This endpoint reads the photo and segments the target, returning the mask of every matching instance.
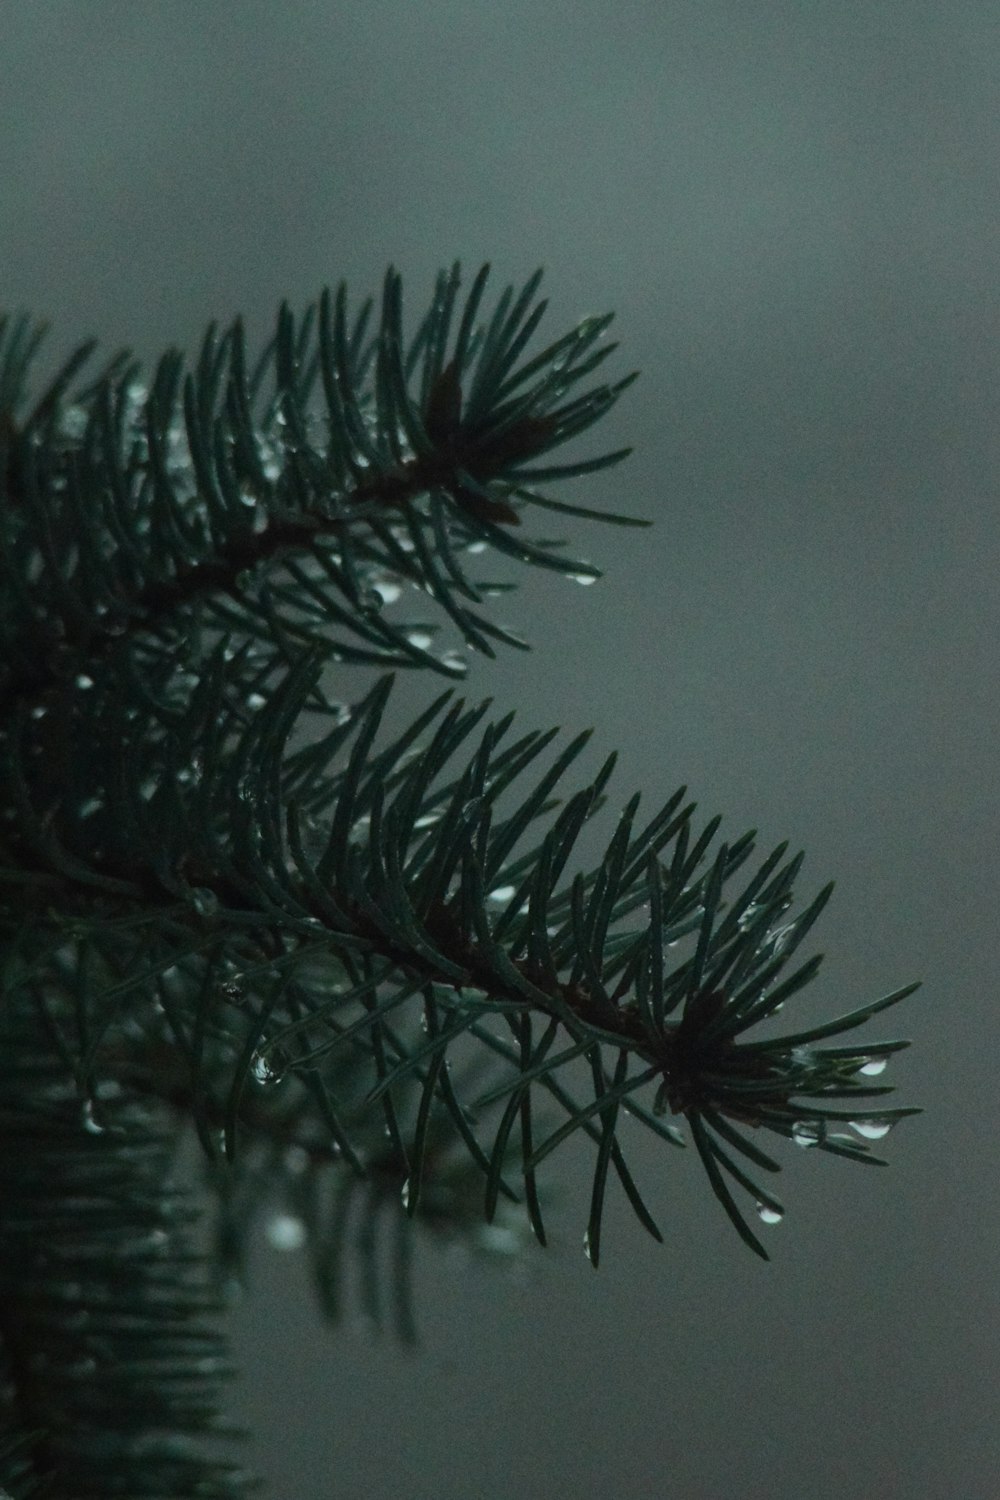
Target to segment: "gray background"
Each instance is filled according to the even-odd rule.
[[[424,1243],[416,1263],[424,1347],[408,1356],[355,1323],[336,1333],[321,1326],[296,1256],[260,1251],[253,1294],[234,1318],[246,1379],[237,1396],[274,1497],[529,1497],[829,1500],[986,1500],[997,1493],[998,1446],[995,1059],[997,1043],[997,284],[999,21],[994,3],[836,3],[519,3],[51,4],[2,6],[2,300],[52,319],[52,357],[92,332],[150,357],[170,341],[192,350],[208,319],[242,312],[258,337],[285,295],[298,307],[343,276],[360,299],[396,263],[412,314],[422,312],[438,266],[493,261],[497,288],[545,264],[551,338],[584,313],[616,309],[617,371],[643,370],[590,447],[635,444],[627,465],[575,488],[578,497],[655,519],[648,534],[570,524],[576,547],[607,570],[591,590],[538,574],[499,613],[522,625],[537,649],[476,665],[472,691],[519,708],[524,726],[596,727],[596,760],[620,748],[614,803],[643,787],[650,809],[684,780],[731,837],[756,825],[765,851],[785,836],[808,850],[802,897],[833,876],[839,889],[818,930],[827,961],[800,1012],[831,1015],[920,976],[925,988],[871,1031],[915,1041],[891,1066],[903,1101],[927,1107],[888,1138],[886,1172],[785,1149],[787,1218],[768,1233],[773,1264],[758,1263],[729,1230],[694,1159],[635,1134],[633,1162],[668,1236],[662,1249],[644,1236],[615,1190],[596,1276],[581,1253],[588,1163],[568,1153],[555,1247],[502,1271]]]

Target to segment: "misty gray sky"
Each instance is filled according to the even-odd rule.
[[[322,1327],[296,1255],[261,1249],[254,1294],[233,1320],[247,1378],[239,1396],[274,1496],[470,1500],[671,1496],[673,1500],[992,1500],[1000,1467],[997,1418],[998,1194],[993,1142],[997,1043],[998,609],[998,273],[1000,12],[988,3],[672,3],[403,3],[37,3],[0,5],[4,66],[0,95],[2,303],[51,319],[51,359],[92,333],[152,358],[169,342],[194,351],[208,320],[241,314],[261,339],[284,296],[298,308],[344,276],[359,301],[397,264],[413,328],[440,266],[494,264],[494,293],[545,265],[550,339],[585,313],[616,310],[614,373],[643,372],[590,442],[591,450],[634,444],[626,464],[559,493],[655,520],[651,533],[573,524],[565,534],[607,574],[594,589],[539,574],[497,612],[531,638],[535,651],[475,664],[469,693],[519,710],[523,727],[596,728],[591,768],[613,747],[621,752],[607,819],[639,787],[650,811],[683,781],[730,838],[754,825],[764,853],[785,837],[808,852],[799,899],[838,881],[814,943],[828,956],[800,1014],[834,1015],[919,976],[925,988],[871,1031],[915,1043],[892,1064],[901,1103],[926,1106],[890,1136],[883,1172],[784,1151],[786,1219],[769,1231],[770,1267],[744,1250],[711,1197],[693,1152],[665,1154],[637,1131],[630,1159],[668,1238],[657,1248],[615,1198],[598,1275],[582,1256],[589,1163],[567,1159],[556,1247],[501,1271],[422,1244],[417,1267],[424,1349],[404,1357],[388,1338]],[[418,707],[430,689],[410,678],[400,701]]]

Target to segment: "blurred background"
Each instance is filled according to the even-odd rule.
[[[560,1190],[553,1247],[490,1263],[422,1237],[414,1266],[421,1345],[407,1353],[356,1316],[336,1330],[322,1323],[298,1253],[260,1243],[251,1293],[232,1318],[243,1376],[233,1400],[273,1499],[482,1500],[670,1496],[677,1500],[990,1500],[1000,1471],[996,1158],[998,701],[998,179],[1000,16],[992,3],[889,0],[812,4],[695,0],[460,3],[456,0],[181,4],[7,2],[2,17],[0,249],[3,305],[51,319],[51,360],[92,334],[152,359],[169,343],[194,351],[209,320],[242,315],[259,343],[284,296],[298,309],[343,277],[358,302],[397,265],[413,330],[441,266],[493,262],[493,295],[544,264],[550,305],[534,348],[591,312],[617,311],[611,374],[643,373],[580,451],[635,445],[625,465],[557,490],[560,497],[653,519],[649,533],[571,522],[564,534],[606,573],[593,589],[528,571],[495,612],[532,638],[534,652],[473,661],[469,692],[518,709],[522,727],[595,728],[589,769],[621,752],[596,850],[635,788],[650,814],[682,781],[729,838],[756,826],[763,854],[784,838],[807,851],[800,901],[834,877],[838,888],[810,946],[828,956],[797,1014],[826,1018],[920,977],[923,989],[870,1026],[871,1039],[909,1036],[915,1045],[890,1063],[896,1102],[926,1107],[890,1135],[881,1172],[779,1146],[788,1214],[768,1235],[769,1266],[744,1249],[712,1197],[694,1153],[668,1152],[636,1126],[629,1159],[667,1238],[661,1248],[643,1233],[615,1186],[597,1275],[582,1252],[591,1162],[570,1152],[546,1163]],[[417,708],[435,686],[409,677],[399,703]]]

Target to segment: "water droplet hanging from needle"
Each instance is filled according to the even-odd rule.
[[[872,1140],[878,1140],[884,1138],[890,1131],[896,1122],[892,1120],[863,1119],[850,1122],[851,1128],[864,1138]]]

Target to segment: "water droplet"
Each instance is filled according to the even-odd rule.
[[[278,1214],[266,1225],[265,1236],[268,1242],[273,1248],[284,1251],[293,1251],[302,1248],[307,1238],[305,1225],[301,1219],[287,1214]]]
[[[75,404],[63,409],[60,415],[60,424],[62,431],[67,437],[76,438],[81,438],[86,430],[87,420],[87,415],[83,406]]]
[[[471,554],[479,554],[485,551],[488,544],[484,541],[476,541],[471,543],[467,546],[466,551]]]
[[[589,586],[596,582],[599,575],[586,573],[581,573],[577,574],[568,574],[569,579],[583,586]]]
[[[468,671],[468,664],[464,657],[456,650],[450,650],[442,654],[440,659],[442,665],[452,671],[464,673]]]
[[[47,707],[39,705],[31,709],[31,717],[36,720],[43,718],[48,713]]]
[[[475,1240],[480,1248],[492,1254],[513,1255],[519,1251],[520,1243],[518,1235],[512,1228],[494,1224],[484,1224],[475,1231]]]
[[[404,1208],[408,1210],[410,1199],[410,1180],[408,1177],[403,1184],[401,1190],[401,1200]]]
[[[199,916],[211,916],[217,914],[219,907],[218,898],[214,892],[204,887],[195,887],[190,890],[190,902]]]
[[[273,1067],[269,1061],[265,1052],[259,1051],[254,1054],[251,1064],[251,1073],[257,1083],[267,1086],[279,1082],[282,1076],[281,1072]]]
[[[769,1224],[776,1224],[784,1218],[784,1209],[772,1204],[758,1201],[755,1205],[756,1211],[762,1222]]]
[[[884,1138],[890,1131],[896,1122],[892,1120],[863,1119],[849,1122],[851,1126],[858,1134],[867,1139],[876,1140]]]
[[[87,674],[81,672],[75,679],[75,683],[76,687],[82,690],[88,690],[94,686],[94,679]]]
[[[373,587],[380,597],[383,604],[392,604],[401,596],[401,588],[399,584],[393,581],[380,579],[374,583]]]
[[[104,1133],[104,1127],[95,1118],[92,1099],[88,1098],[84,1102],[82,1110],[82,1125],[87,1132],[95,1135]]]
[[[589,1230],[584,1232],[583,1241],[583,1247],[584,1253],[588,1260],[593,1264],[593,1258]]]
[[[805,1148],[815,1146],[821,1138],[821,1131],[819,1126],[811,1122],[799,1121],[792,1126],[792,1139],[796,1145]]]
[[[79,817],[86,818],[90,816],[102,806],[100,799],[92,796],[79,806],[77,810]]]
[[[412,646],[419,650],[425,651],[432,645],[432,637],[425,632],[418,631],[414,631],[407,634],[407,639]]]
[[[859,1067],[858,1072],[863,1075],[870,1076],[877,1076],[884,1072],[888,1064],[888,1058],[884,1057],[880,1057],[870,1059]]]
[[[249,694],[246,700],[247,707],[255,711],[260,709],[266,704],[266,700],[260,693],[254,692]]]
[[[515,885],[504,885],[489,892],[487,899],[496,903],[505,903],[509,901],[515,893]]]

